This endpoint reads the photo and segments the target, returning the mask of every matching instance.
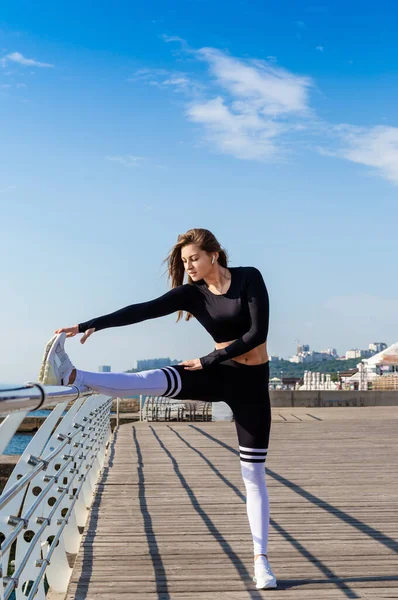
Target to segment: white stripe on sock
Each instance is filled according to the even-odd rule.
[[[243,451],[255,452],[266,453],[267,453],[268,449],[261,449],[253,448],[243,447],[239,445],[239,449]]]

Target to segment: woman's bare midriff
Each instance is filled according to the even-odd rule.
[[[253,349],[246,353],[231,359],[235,361],[247,365],[253,366],[266,363],[269,359],[266,342]],[[232,344],[235,340],[228,342],[216,343],[216,349],[222,349]]]

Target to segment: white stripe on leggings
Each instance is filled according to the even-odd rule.
[[[168,371],[172,380],[175,383],[172,386],[169,394],[166,395],[169,397],[173,397],[175,396],[181,391],[182,385],[181,377],[178,371],[174,368],[170,366],[166,367],[163,368]]]

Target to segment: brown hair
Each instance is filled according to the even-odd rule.
[[[168,257],[162,263],[163,265],[166,261],[168,266],[168,279],[171,279],[172,289],[183,284],[185,271],[183,262],[181,258],[181,250],[185,245],[194,244],[199,246],[201,250],[210,253],[215,252],[219,253],[218,263],[222,266],[227,268],[228,258],[226,250],[222,248],[215,236],[209,230],[200,228],[189,229],[186,233],[179,234],[177,243],[172,248],[169,253]],[[181,309],[178,313],[177,322],[183,317],[183,312]],[[194,316],[187,312],[185,319],[187,321]],[[192,279],[188,274],[188,284],[192,284]]]

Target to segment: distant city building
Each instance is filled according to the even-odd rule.
[[[103,365],[99,366],[99,372],[111,372],[111,366],[109,365]]]
[[[290,363],[291,362],[293,363],[297,363],[299,364],[304,362],[304,357],[303,353],[301,353],[296,355],[295,355],[288,359]]]
[[[161,368],[166,366],[178,364],[181,360],[172,360],[168,358],[159,358],[149,359],[137,360],[137,371],[141,371]]]
[[[369,344],[369,350],[372,352],[377,353],[381,352],[387,348],[387,344],[382,342],[374,342]]]
[[[347,360],[359,358],[363,357],[362,356],[362,352],[364,351],[357,349],[352,349],[345,352],[346,361]]]
[[[280,357],[275,355],[271,355],[269,358],[270,361],[279,361],[280,359]]]
[[[347,350],[343,356],[339,356],[336,349],[331,347],[319,352],[313,351],[310,350],[310,346],[306,344],[297,345],[297,354],[288,359],[288,361],[297,364],[317,362],[323,362],[333,360],[367,359],[385,350],[388,346],[383,342],[374,342],[369,344],[369,349],[365,350],[356,348]]]
[[[310,346],[306,344],[301,344],[303,345],[297,345],[297,349],[296,354],[297,356],[301,354],[306,353],[310,351]]]
[[[307,361],[307,356],[310,351],[310,346],[306,344],[301,344],[303,345],[298,344],[297,347],[296,351],[296,355],[295,355],[288,359],[290,363],[291,362],[299,364]]]
[[[322,362],[335,359],[337,356],[337,352],[335,348],[330,348],[326,351],[317,352],[313,351],[310,351],[310,345],[297,345],[297,354],[290,358],[289,362],[300,364],[305,363],[318,362]]]
[[[326,352],[322,351],[320,352],[311,352],[310,354],[312,363],[313,362],[324,362],[335,359],[334,358],[334,354],[333,356],[330,352]]]
[[[323,354],[327,354],[333,357],[333,358],[337,358],[338,357],[337,350],[334,348],[329,348],[325,350],[322,350],[321,353]]]
[[[375,354],[376,353],[372,350],[368,350],[353,349],[346,351],[346,352],[345,356],[346,360],[352,359],[363,358],[368,358]]]

